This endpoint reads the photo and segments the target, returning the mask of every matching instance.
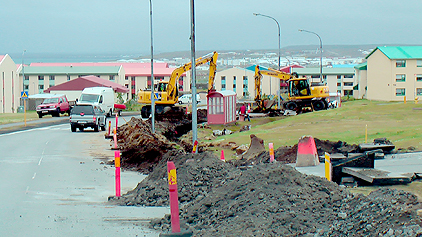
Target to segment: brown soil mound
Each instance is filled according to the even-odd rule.
[[[153,167],[161,160],[163,155],[169,151],[175,149],[176,144],[171,142],[164,136],[159,133],[151,133],[151,126],[149,121],[145,121],[132,117],[130,121],[119,127],[117,139],[118,139],[119,148],[122,152],[121,167],[128,169],[133,169],[145,173],[152,171]]]

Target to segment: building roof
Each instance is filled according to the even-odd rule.
[[[81,91],[85,88],[90,87],[108,87],[112,88],[116,92],[120,92],[125,93],[129,92],[129,89],[117,83],[110,81],[94,76],[84,76],[66,82],[49,88],[43,91],[46,93],[50,93],[52,91]]]
[[[293,69],[294,68],[302,68],[304,67],[299,65],[293,64],[295,65],[286,66],[281,68],[280,71],[287,73],[290,73]]]
[[[376,50],[379,50],[384,54],[390,59],[422,59],[422,46],[381,46],[383,47],[378,47],[373,50],[366,58],[370,57]]]
[[[89,67],[93,68],[98,67],[111,67],[109,66],[115,67],[122,66],[125,70],[125,76],[151,76],[151,63],[131,62],[99,62],[97,63],[31,63],[30,66],[39,67],[72,67],[70,66],[77,67]],[[176,68],[169,68],[168,63],[153,63],[154,69],[154,76],[170,76],[175,69]],[[184,72],[183,76],[187,75]],[[98,74],[96,73],[90,73],[93,74]],[[26,74],[26,67],[25,72]]]
[[[252,65],[250,66],[245,68],[246,70],[255,71],[256,65]],[[263,66],[259,66],[260,68],[260,69],[264,70],[268,70],[268,68]]]
[[[360,64],[359,64],[354,67],[355,69],[360,70],[367,70],[367,62],[365,62]]]
[[[0,64],[2,62],[5,57],[5,55],[0,55]]]
[[[86,74],[91,75],[117,75],[121,69],[121,66],[29,66],[24,68],[24,73],[28,75],[32,74],[33,75],[76,75]],[[22,74],[22,71],[19,73]]]
[[[216,94],[222,95],[224,97],[236,95],[236,93],[234,91],[230,90],[225,90],[221,91],[210,91],[207,96],[207,97],[211,97]]]
[[[344,68],[323,68],[322,72],[323,72],[324,75],[336,75],[353,74],[355,73],[355,69],[352,67],[348,67]],[[319,75],[320,73],[320,68],[318,67],[314,68],[294,68],[293,71],[301,75]]]
[[[81,62],[77,63],[31,63],[30,66],[122,66],[126,69],[127,68],[149,68],[151,67],[151,63],[136,62]],[[168,63],[154,63],[154,68],[168,68]]]

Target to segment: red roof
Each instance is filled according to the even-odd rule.
[[[6,55],[0,55],[0,63],[2,61],[5,56]]]
[[[291,68],[304,68],[304,67],[299,65],[293,64],[295,65],[286,66],[281,68],[280,71],[287,73],[291,73],[292,72]]]
[[[117,83],[113,82],[94,76],[83,76],[52,87],[49,88],[43,91],[46,93],[50,93],[52,91],[76,91],[80,90],[81,92],[84,88],[91,87],[108,87],[112,88],[116,92],[128,93],[129,89]]]
[[[151,76],[151,63],[129,62],[99,62],[97,63],[31,63],[30,66],[68,66],[122,66],[125,71],[125,76]],[[154,76],[170,76],[175,68],[169,68],[167,63],[154,63]],[[182,75],[186,75],[185,73]]]

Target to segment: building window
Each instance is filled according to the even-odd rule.
[[[247,76],[243,76],[243,82],[244,84],[248,84],[248,77]]]
[[[226,84],[222,84],[222,90],[225,90],[226,86]]]
[[[55,76],[54,75],[50,75],[49,77],[49,81],[55,81]]]
[[[225,84],[226,78],[225,76],[221,76],[221,83],[224,84]]]
[[[353,90],[344,90],[344,96],[353,96]]]
[[[344,82],[344,86],[353,86],[353,82]]]
[[[396,88],[396,96],[405,96],[405,88]]]
[[[115,80],[115,76],[114,75],[110,75],[109,78],[110,81],[114,81]]]
[[[318,75],[311,75],[311,77],[312,79],[319,78],[321,77]]]
[[[38,76],[38,80],[41,81],[43,81],[44,80],[44,76]]]
[[[337,79],[341,79],[341,75],[337,75]]]
[[[421,96],[422,94],[422,88],[417,88],[417,92],[416,92],[418,96]]]
[[[405,82],[406,77],[405,74],[396,74],[396,82]]]
[[[422,74],[417,74],[416,77],[416,81],[422,81]]]
[[[406,60],[396,60],[396,67],[406,67]]]
[[[422,67],[422,60],[417,60],[417,67]]]
[[[125,80],[128,80],[130,78],[127,76],[125,76]]]
[[[236,89],[236,76],[233,76],[233,89]]]
[[[29,90],[29,85],[24,85],[24,90]]]
[[[70,75],[67,75],[67,81],[70,81]]]
[[[341,83],[337,83],[337,86],[340,87],[341,87]]]
[[[29,76],[27,75],[25,75],[25,79],[23,80],[29,81]]]
[[[353,78],[353,75],[344,75],[344,78]]]

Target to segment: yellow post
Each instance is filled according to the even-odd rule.
[[[406,104],[406,96],[404,96],[404,104]]]
[[[418,97],[415,97],[415,104],[418,104]]]
[[[365,143],[367,143],[367,125],[366,123],[365,130]]]
[[[27,123],[26,125],[26,99],[24,99],[24,125],[26,128]]]
[[[328,181],[332,181],[332,178],[331,167],[332,169],[330,154],[326,152],[325,153],[325,177],[326,177]]]

